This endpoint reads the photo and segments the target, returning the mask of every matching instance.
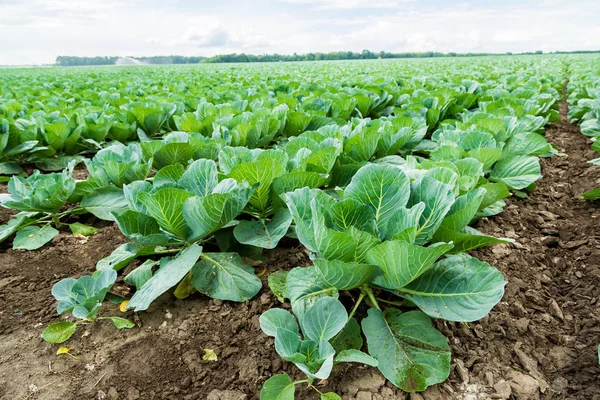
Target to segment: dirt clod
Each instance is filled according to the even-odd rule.
[[[516,395],[519,400],[528,400],[533,399],[538,397],[540,386],[538,381],[529,375],[513,370],[508,375],[508,377],[512,391]]]

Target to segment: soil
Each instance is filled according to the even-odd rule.
[[[47,324],[59,320],[49,288],[60,279],[92,273],[96,262],[126,240],[113,225],[97,223],[100,232],[84,241],[63,233],[37,252],[13,251],[7,243],[0,244],[0,399],[206,399],[213,400],[256,399],[264,381],[274,374],[286,372],[300,379],[297,369],[276,356],[272,339],[262,334],[257,319],[264,310],[280,305],[266,287],[266,277],[273,271],[309,264],[308,256],[296,242],[289,242],[287,247],[267,252],[264,264],[255,266],[258,273],[267,268],[262,278],[265,287],[257,297],[242,304],[212,300],[199,295],[180,301],[167,292],[144,313],[124,315],[136,321],[135,329],[118,331],[107,321],[81,327],[67,344],[72,354],[56,356],[58,346],[42,342],[40,333]],[[504,214],[478,222],[477,228],[491,235],[514,238],[515,243],[478,250],[473,254],[500,269],[508,282],[505,296],[486,318],[473,324],[435,322],[448,337],[454,358],[449,380],[420,394],[406,395],[385,381],[376,369],[356,365],[336,367],[329,381],[323,383],[321,391],[335,391],[345,399],[377,400],[508,399],[600,399],[600,371],[596,354],[600,338],[600,231],[596,220],[600,215],[600,204],[578,200],[581,193],[598,185],[599,170],[585,161],[596,157],[587,139],[565,119],[566,107],[562,104],[562,120],[547,128],[546,135],[564,155],[542,160],[544,176],[528,199],[510,199]],[[317,393],[299,389],[296,399],[318,399]],[[204,349],[215,350],[218,361],[203,361]],[[11,214],[0,211],[0,223],[4,223]],[[106,315],[122,315],[115,305]]]

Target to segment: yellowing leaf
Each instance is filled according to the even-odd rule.
[[[203,360],[208,361],[217,361],[218,359],[217,355],[215,351],[211,349],[204,349],[204,354],[202,357]]]
[[[129,302],[129,300],[126,300],[122,302],[119,307],[119,310],[124,313],[127,312],[127,306]]]
[[[71,355],[70,352],[73,349],[66,347],[63,346],[59,347],[56,353],[56,355],[62,355],[64,354]]]
[[[261,272],[255,275],[260,278],[261,277],[264,275],[267,270],[267,269],[266,265]]]

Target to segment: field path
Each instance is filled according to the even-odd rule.
[[[597,357],[597,347],[600,342],[600,203],[580,201],[581,193],[599,185],[600,169],[586,162],[598,155],[590,149],[591,142],[566,118],[567,106],[563,101],[561,105],[561,121],[553,124],[546,131],[546,137],[564,155],[542,160],[543,177],[538,183],[537,189],[525,200],[511,199],[504,213],[487,221],[480,222],[479,228],[486,233],[513,238],[516,243],[483,249],[473,253],[484,260],[499,267],[509,282],[502,302],[483,320],[469,328],[447,330],[460,343],[455,343],[453,358],[463,361],[471,379],[490,388],[496,386],[496,398],[504,398],[509,386],[517,398],[570,399],[600,399],[600,370]]]

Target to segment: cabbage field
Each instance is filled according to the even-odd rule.
[[[0,69],[0,343],[0,398],[79,399],[260,399],[265,400],[334,399],[600,399],[600,231],[595,220],[600,214],[600,158],[593,157],[600,147],[600,59],[597,55],[542,55],[435,59],[211,65],[25,69]]]

